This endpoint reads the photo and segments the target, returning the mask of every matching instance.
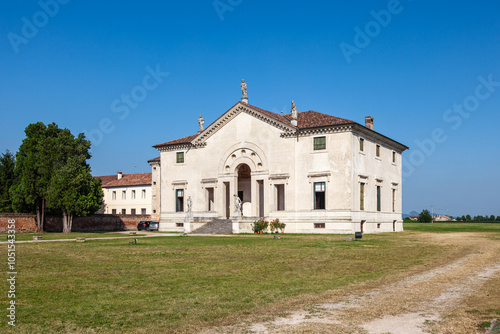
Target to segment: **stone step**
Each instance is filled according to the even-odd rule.
[[[209,222],[203,226],[193,231],[193,233],[202,234],[228,234],[232,233],[232,224],[231,220],[227,219],[216,219]]]

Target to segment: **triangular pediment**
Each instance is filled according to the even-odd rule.
[[[297,128],[290,123],[284,116],[267,111],[242,102],[238,102],[215,121],[196,136],[191,143],[195,146],[202,146],[206,140],[216,133],[230,122],[241,113],[245,113],[272,126],[277,128],[284,132],[294,132]]]

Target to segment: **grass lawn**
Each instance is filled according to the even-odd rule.
[[[102,232],[75,232],[69,233],[49,232],[44,233],[16,233],[15,237],[16,241],[22,241],[33,240],[33,236],[42,236],[43,240],[69,239],[74,239],[82,237],[85,238],[90,238],[113,237],[127,237],[140,236],[145,235],[138,231],[136,235],[124,234],[125,233]],[[0,233],[0,241],[7,241],[7,233]]]
[[[130,246],[127,240],[96,240],[83,243],[69,242],[16,244],[16,307],[17,325],[14,331],[23,333],[72,332],[198,332],[206,326],[229,324],[274,305],[277,311],[271,315],[285,314],[279,307],[284,301],[344,287],[354,283],[374,281],[391,275],[414,270],[430,263],[439,262],[440,258],[458,250],[452,247],[431,243],[417,237],[420,232],[363,235],[363,241],[345,242],[345,236],[333,235],[286,235],[278,241],[269,235],[238,237],[155,237],[138,239],[138,244]],[[0,308],[6,310],[8,301],[6,292],[1,294]],[[0,328],[7,329],[6,316],[0,316]],[[0,245],[0,254],[6,259],[6,245]]]
[[[469,223],[447,222],[421,223],[416,222],[407,223],[409,222],[404,222],[404,230],[407,231],[435,232],[500,232],[500,223]]]

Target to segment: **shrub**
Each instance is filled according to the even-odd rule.
[[[258,232],[267,230],[268,226],[269,226],[269,222],[262,219],[260,219],[256,221],[252,224],[252,229],[254,232]]]

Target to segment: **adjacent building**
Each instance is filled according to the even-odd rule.
[[[152,173],[144,173],[124,174],[120,171],[115,175],[102,176],[98,177],[102,180],[102,187],[104,195],[103,200],[104,204],[101,212],[107,214],[140,215],[153,215],[152,204]]]

